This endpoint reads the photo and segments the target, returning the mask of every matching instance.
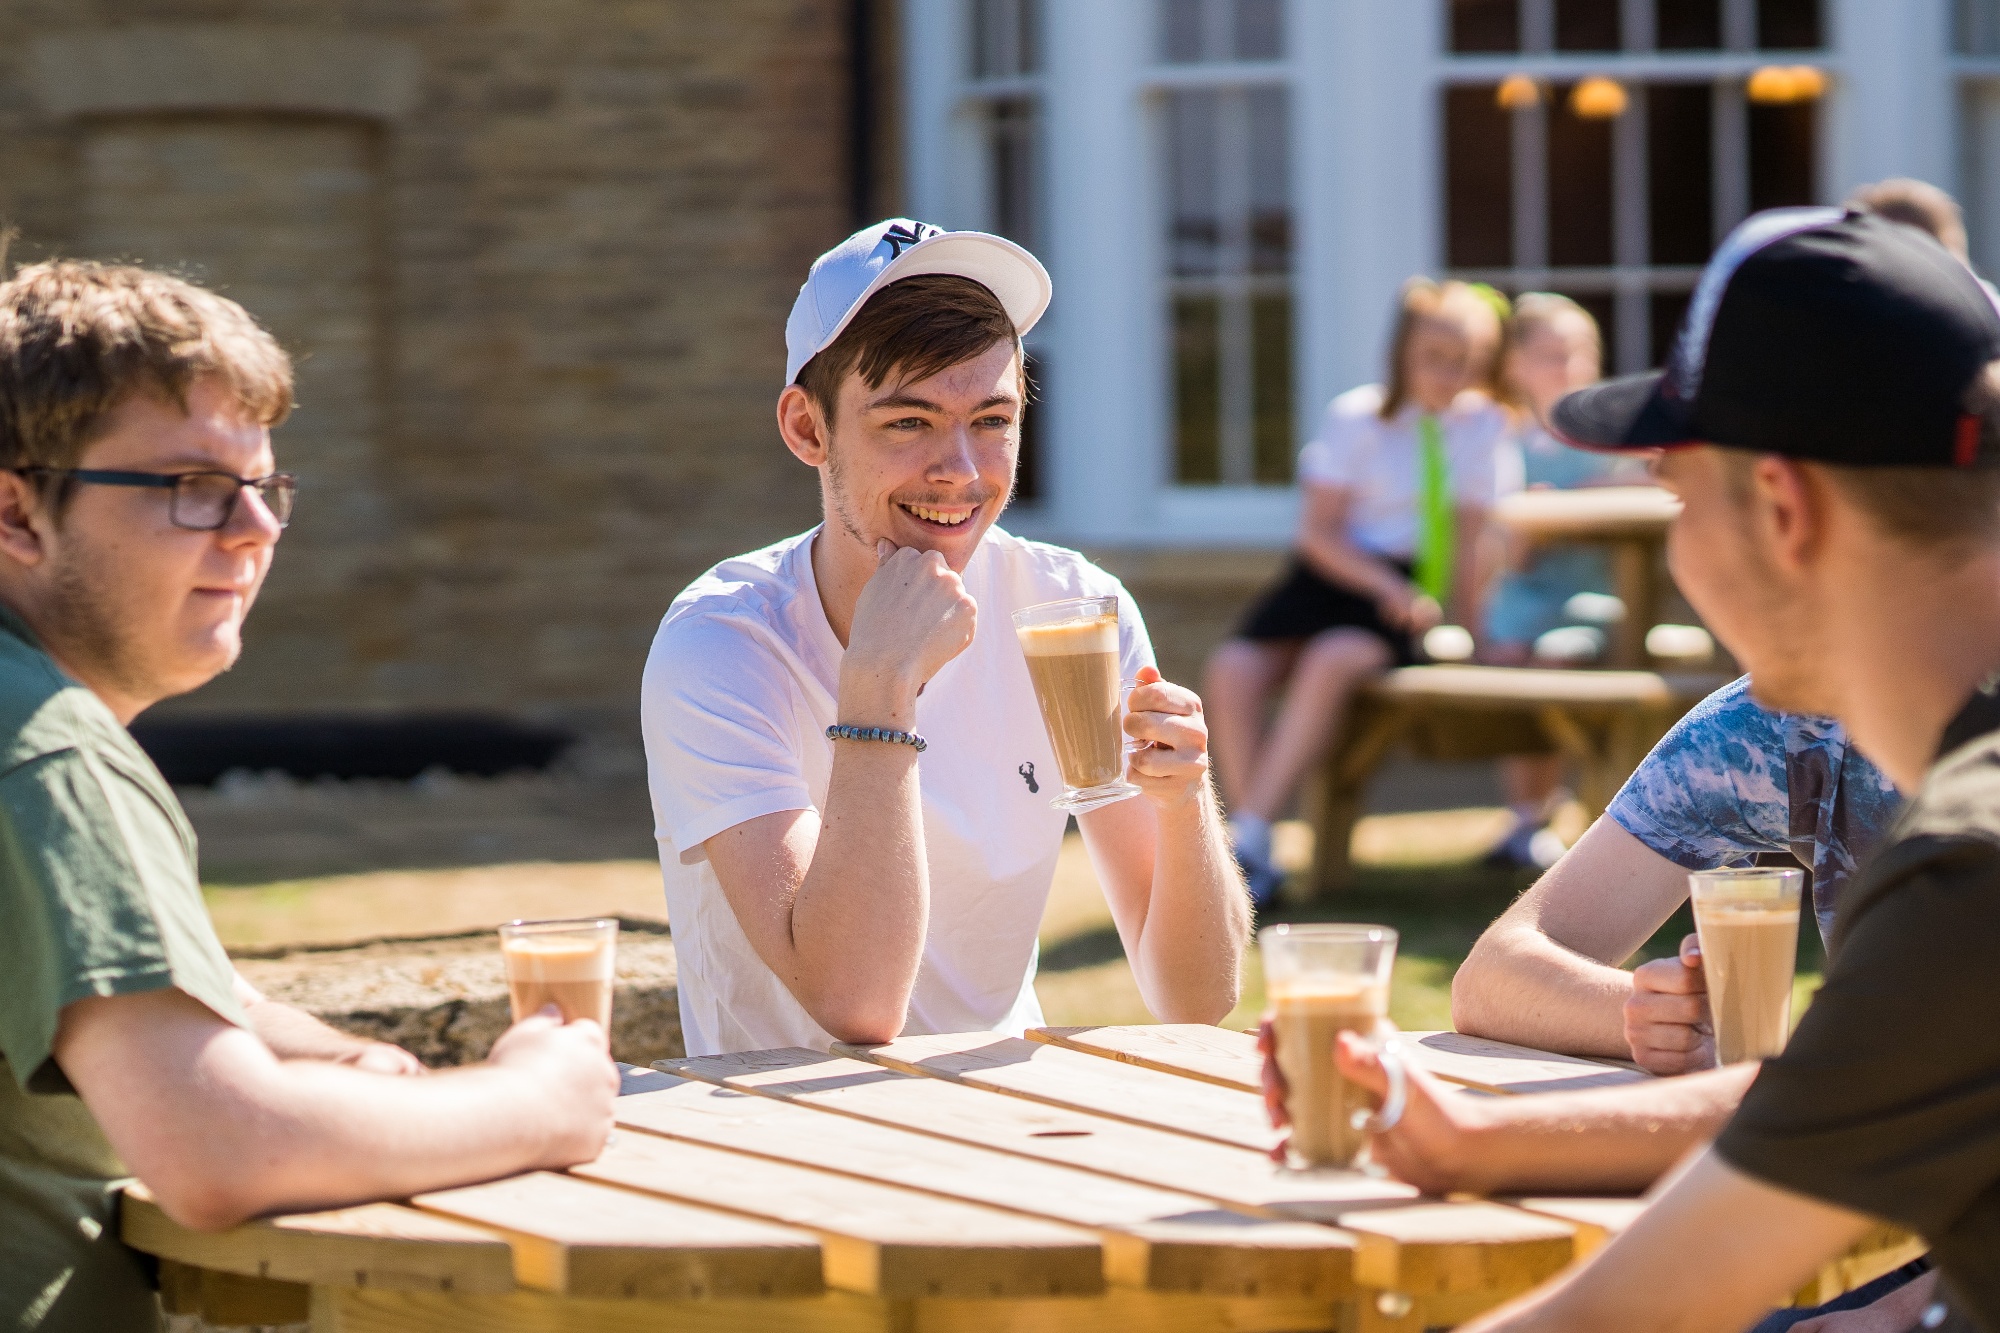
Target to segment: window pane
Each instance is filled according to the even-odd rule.
[[[1674,293],[1654,293],[1650,299],[1650,318],[1652,338],[1652,360],[1655,366],[1664,365],[1670,353],[1685,315],[1692,293],[1678,292]]]
[[[1197,91],[1171,94],[1166,105],[1171,206],[1170,237],[1170,266],[1176,274],[1204,274],[1219,271],[1223,224],[1218,212],[1216,146],[1218,97],[1215,93]]]
[[[1602,366],[1608,374],[1618,365],[1617,324],[1614,313],[1614,297],[1608,292],[1582,292],[1568,291],[1561,293],[1569,296],[1590,313],[1598,326],[1603,344]]]
[[[1713,246],[1712,87],[1706,84],[1654,84],[1648,90],[1649,256],[1653,264],[1699,264],[1705,262]]]
[[[1039,66],[1037,21],[1039,0],[972,0],[973,73],[975,77],[1010,77],[1034,72]]]
[[[1289,294],[1271,294],[1252,298],[1253,368],[1252,390],[1253,406],[1252,440],[1254,479],[1258,484],[1288,484],[1292,479],[1294,451],[1292,409],[1292,303]]]
[[[1024,367],[1029,383],[1029,402],[1022,416],[1020,449],[1016,473],[1015,499],[1025,502],[1033,502],[1043,498],[1045,465],[1043,455],[1045,436],[1042,426],[1043,403],[1046,397],[1047,365],[1040,357],[1024,353]]]
[[[1173,337],[1176,444],[1176,479],[1183,484],[1215,484],[1221,480],[1219,429],[1220,380],[1218,325],[1219,307],[1215,296],[1183,294],[1173,301]]]
[[[1612,263],[1611,172],[1612,120],[1581,118],[1568,109],[1569,86],[1555,88],[1548,120],[1548,218],[1549,262],[1554,266],[1598,266]]]
[[[1520,36],[1519,0],[1451,0],[1449,49],[1455,53],[1512,52],[1519,50]]]
[[[2000,0],[1955,0],[1954,49],[1959,53],[1973,55],[2000,55]]]
[[[1561,51],[1615,51],[1621,47],[1620,0],[1556,0],[1556,48]]]
[[[1749,113],[1750,206],[1753,211],[1776,207],[1813,204],[1816,200],[1817,101],[1786,104],[1750,104]]]
[[[1493,85],[1448,87],[1445,91],[1446,245],[1448,266],[1460,268],[1503,267],[1512,263],[1512,139],[1509,114],[1498,107]]]
[[[1236,0],[1234,53],[1239,60],[1280,59],[1284,52],[1282,28],[1282,11],[1280,0]]]
[[[1256,273],[1289,273],[1292,249],[1289,178],[1288,96],[1283,88],[1258,88],[1247,92],[1249,141],[1247,148],[1250,169],[1249,268]]]
[[[1720,0],[1656,0],[1656,36],[1658,48],[1664,50],[1719,50],[1722,45]]]
[[[1161,8],[1162,32],[1161,36],[1162,58],[1168,63],[1190,63],[1204,59],[1204,12],[1207,7],[1203,0],[1163,0]]]
[[[1760,48],[1793,49],[1818,48],[1823,45],[1820,0],[1757,0],[1757,41]]]
[[[994,101],[988,113],[989,182],[991,213],[986,226],[1031,250],[1037,249],[1039,215],[1037,105],[1033,99],[1011,98]]]

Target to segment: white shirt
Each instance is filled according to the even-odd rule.
[[[706,839],[763,814],[825,807],[834,750],[824,730],[840,720],[835,709],[842,649],[825,617],[809,558],[816,530],[717,565],[675,598],[656,636],[642,680],[642,720],[669,916],[676,946],[680,1013],[691,1056],[797,1045],[825,1051],[832,1042],[751,946],[704,852]],[[916,729],[929,743],[918,761],[930,894],[929,927],[904,1031],[909,1034],[988,1030],[1017,1036],[1042,1021],[1033,983],[1037,934],[1067,821],[1050,803],[1063,787],[1010,617],[1016,609],[1073,596],[1119,595],[1121,669],[1128,682],[1155,659],[1139,610],[1118,580],[1073,551],[1017,538],[996,527],[979,543],[962,577],[979,610],[973,642],[928,682],[916,705]]]
[[[1350,539],[1363,550],[1404,561],[1412,557],[1417,541],[1420,478],[1419,407],[1406,403],[1390,421],[1379,416],[1385,391],[1382,385],[1365,385],[1341,394],[1329,404],[1319,434],[1302,448],[1296,473],[1302,484],[1342,487],[1354,492],[1347,520]],[[1451,493],[1460,505],[1490,506],[1502,492],[1495,458],[1507,430],[1507,414],[1483,394],[1467,390],[1439,417]]]

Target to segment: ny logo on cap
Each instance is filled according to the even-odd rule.
[[[892,248],[892,259],[900,257],[901,249],[942,233],[942,229],[929,224],[915,223],[909,226],[898,224],[890,227],[884,235],[884,242]]]

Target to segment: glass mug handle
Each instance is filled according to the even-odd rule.
[[[1376,1111],[1358,1110],[1351,1117],[1350,1124],[1355,1131],[1373,1134],[1387,1133],[1399,1123],[1407,1107],[1407,1073],[1398,1043],[1393,1035],[1382,1040],[1376,1055],[1388,1077],[1389,1088],[1380,1108]]]
[[[1123,718],[1129,711],[1129,701],[1132,693],[1138,686],[1136,679],[1123,679],[1120,686],[1120,727],[1122,732]],[[1152,743],[1127,736],[1123,736],[1122,741],[1123,753],[1128,756],[1153,747]]]

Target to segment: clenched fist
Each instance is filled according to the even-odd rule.
[[[1207,788],[1209,764],[1207,728],[1199,696],[1184,687],[1164,681],[1156,667],[1141,667],[1136,686],[1129,696],[1123,726],[1127,735],[1140,744],[1128,761],[1128,775],[1158,807],[1170,808],[1199,798]]]
[[[930,678],[971,643],[976,628],[977,606],[941,553],[897,547],[885,540],[877,543],[878,566],[859,596],[842,667],[841,702],[872,703],[897,713],[913,709],[915,696]],[[870,725],[908,725],[908,716],[856,718]]]
[[[1690,934],[1682,941],[1678,956],[1645,963],[1633,971],[1633,991],[1624,1004],[1625,1031],[1634,1062],[1651,1074],[1674,1075],[1714,1067],[1717,1060],[1698,935]]]

